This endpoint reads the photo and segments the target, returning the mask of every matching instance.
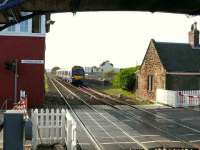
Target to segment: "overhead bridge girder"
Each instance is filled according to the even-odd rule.
[[[161,12],[182,13],[187,14],[196,15],[200,14],[200,0],[24,0],[24,3],[23,3],[18,6],[21,10],[30,11],[41,11],[48,12],[46,11],[57,12],[70,12],[74,10],[74,9],[78,9],[75,11],[140,11]]]
[[[32,17],[35,15],[40,15],[46,13],[71,12],[76,13],[74,12],[91,11],[140,11],[159,12],[163,12],[178,13],[192,15],[200,15],[200,0],[0,0],[0,30],[1,30],[10,25],[12,25],[24,20]],[[28,16],[20,16],[19,11],[24,11],[33,12],[33,14]],[[9,19],[9,16],[14,17],[14,21]]]

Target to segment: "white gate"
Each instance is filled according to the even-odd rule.
[[[195,106],[199,106],[200,104],[200,91],[198,90],[182,91],[174,91],[159,89],[157,89],[156,94],[156,101],[160,103],[166,104],[170,106],[177,107],[182,107]]]
[[[66,116],[67,119],[65,121],[65,134],[66,134],[65,138],[65,142],[67,146],[67,149],[70,150],[76,150],[77,141],[76,138],[76,123],[70,114],[71,113],[67,113]]]
[[[32,141],[32,145],[34,150],[36,149],[38,144],[45,144],[62,143],[67,145],[67,149],[71,150],[75,150],[76,148],[76,123],[73,119],[68,110],[62,109],[34,109],[36,110],[32,110],[32,114],[31,115],[33,127],[32,130],[33,136]]]

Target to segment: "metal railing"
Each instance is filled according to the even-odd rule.
[[[196,90],[180,91],[173,91],[169,90],[157,89],[156,94],[156,101],[160,103],[166,104],[173,107],[182,107],[195,106],[199,106],[200,104],[200,90]]]

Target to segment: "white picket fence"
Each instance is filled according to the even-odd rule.
[[[36,109],[32,111],[31,117],[33,125],[32,132],[33,133],[32,144],[34,150],[36,149],[38,144],[46,144],[61,143],[66,144],[68,150],[76,150],[76,123],[68,111],[69,110],[59,109]]]
[[[199,106],[200,104],[200,90],[181,91],[173,91],[169,90],[157,89],[156,94],[156,101],[159,103],[166,104],[173,107],[182,107],[195,106]]]
[[[76,150],[77,141],[76,138],[76,123],[75,121],[70,114],[71,113],[67,113],[65,118],[68,118],[66,119],[65,120],[65,127],[64,125],[65,130],[64,130],[66,135],[65,138],[65,143],[67,146],[67,150]]]

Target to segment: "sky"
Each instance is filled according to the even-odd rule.
[[[188,33],[192,25],[195,21],[198,23],[198,27],[200,30],[200,17],[190,16],[178,14],[161,13],[139,12],[78,12],[74,17],[72,13],[61,13],[52,15],[51,18],[56,22],[51,27],[50,33],[47,33],[46,38],[46,63],[46,68],[49,69],[55,66],[58,66],[62,68],[67,68],[76,65],[80,65],[84,67],[89,66],[99,66],[103,61],[108,60],[117,68],[133,67],[133,66],[141,64],[149,43],[151,39],[162,42],[169,42],[188,43]]]

